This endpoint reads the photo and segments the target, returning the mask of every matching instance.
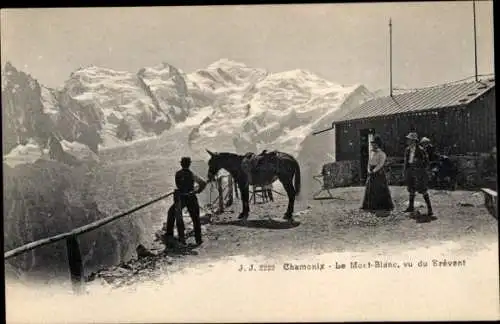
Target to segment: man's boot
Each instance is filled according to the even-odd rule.
[[[166,249],[173,248],[175,248],[177,245],[177,241],[174,236],[173,234],[168,234],[164,236],[165,240],[165,243]]]
[[[436,219],[433,215],[432,207],[428,193],[427,193],[423,195],[423,197],[426,203],[428,211],[427,215],[424,215],[417,220],[418,223],[426,223],[430,222],[435,219]]]
[[[193,223],[195,237],[196,243],[198,246],[202,244],[203,243],[202,236],[201,225],[199,216],[198,215],[196,219]]]
[[[187,245],[184,235],[180,235],[178,239],[178,244],[180,248],[184,248],[188,246]]]
[[[409,205],[407,209],[403,211],[406,212],[414,212],[414,206],[415,194],[410,194],[409,199]]]
[[[203,241],[200,233],[199,236],[197,233],[195,236],[196,244],[199,245],[197,246],[202,245]]]
[[[183,221],[182,222],[178,222],[178,228],[177,226],[178,232],[178,246],[181,248],[186,247],[187,245],[185,237],[185,229]]]
[[[431,203],[430,198],[428,193],[425,193],[423,196],[426,203],[428,212],[427,215],[429,218],[433,218],[433,212]]]

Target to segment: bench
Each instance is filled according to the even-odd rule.
[[[497,192],[491,189],[487,188],[482,188],[481,191],[483,192],[484,196],[485,206],[491,215],[498,219],[497,210]]]
[[[313,199],[316,200],[323,200],[338,199],[343,200],[342,198],[334,197],[332,193],[331,194],[330,189],[334,189],[327,186],[324,181],[326,174],[322,174],[324,175],[317,175],[313,176],[313,179],[319,182],[321,189],[315,193],[313,195]],[[320,197],[320,196],[324,191],[328,192],[328,196],[326,197]]]

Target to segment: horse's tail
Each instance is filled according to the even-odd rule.
[[[300,167],[298,162],[295,158],[293,159],[294,165],[294,169],[295,167],[294,174],[294,178],[295,176],[294,183],[294,188],[297,196],[299,195],[301,187],[301,176]]]

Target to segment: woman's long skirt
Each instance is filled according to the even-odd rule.
[[[384,170],[382,169],[374,173],[368,175],[362,207],[363,210],[377,211],[378,210],[393,210],[394,206]]]

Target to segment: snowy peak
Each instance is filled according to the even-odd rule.
[[[243,63],[228,59],[229,58],[222,58],[210,64],[207,69],[212,70],[214,70],[218,68],[228,69],[241,68],[247,68],[247,66]]]
[[[89,100],[91,100],[95,93],[97,96],[98,94],[105,93],[108,89],[121,90],[123,83],[127,83],[132,84],[136,83],[134,74],[129,72],[121,71],[117,71],[106,68],[94,66],[88,66],[90,67],[81,68],[72,73],[69,79],[65,82],[63,90],[65,93],[72,97],[83,95],[82,100],[86,94]]]
[[[167,63],[163,63],[156,66],[143,68],[136,73],[124,71],[117,71],[103,67],[89,66],[75,71],[66,83],[61,97],[65,107],[67,107],[79,118],[85,121],[90,121],[99,131],[100,140],[99,145],[104,147],[116,145],[125,142],[148,137],[153,137],[172,127],[176,123],[185,120],[192,105],[184,78],[180,71]]]
[[[268,79],[284,80],[296,80],[297,82],[304,81],[313,81],[323,83],[331,83],[326,80],[323,79],[309,71],[301,69],[293,69],[295,70],[291,70],[282,72],[274,73],[268,76]]]
[[[289,88],[290,89],[303,89],[307,91],[312,91],[316,93],[326,90],[337,88],[341,88],[342,86],[335,84],[320,77],[306,70],[296,69],[288,71],[270,74],[263,80],[259,86],[263,87],[265,86]]]
[[[137,75],[142,84],[145,92],[150,96],[157,107],[171,123],[176,123],[184,121],[193,105],[193,101],[188,92],[188,87],[184,77],[178,69],[167,63],[163,63],[154,67],[144,68],[139,71]]]
[[[254,75],[262,76],[267,74],[266,70],[257,68],[250,67],[243,63],[234,61],[227,59],[221,59],[209,65],[206,70],[216,72],[223,77],[231,78],[238,81],[250,81],[248,78]]]
[[[268,73],[264,70],[249,68],[244,64],[224,59],[211,64],[206,70],[201,70],[202,74],[207,73],[206,78],[200,78],[200,71],[190,76],[193,83],[202,84],[206,93],[211,92],[207,87],[212,86],[213,101],[208,103],[213,112],[207,120],[193,131],[190,137],[190,146],[198,151],[203,147],[211,147],[221,150],[237,151],[241,153],[263,149],[281,149],[293,154],[301,152],[305,138],[312,132],[319,121],[331,123],[331,118],[340,110],[350,109],[372,96],[363,86],[357,85],[346,86],[330,82],[307,70],[299,69],[276,73]],[[239,83],[226,80],[236,80],[245,73],[254,76]],[[221,76],[221,69],[233,78],[222,81],[216,78]]]
[[[166,81],[172,78],[182,78],[182,75],[179,69],[163,61],[162,63],[152,67],[144,67],[138,71],[138,75],[145,77]]]
[[[264,69],[253,68],[249,67],[242,63],[240,63],[226,59],[222,59],[211,64],[205,69],[201,69],[188,75],[189,80],[198,85],[198,87],[214,91],[224,87],[229,88],[238,87],[250,83],[254,83],[260,80],[268,74]]]

